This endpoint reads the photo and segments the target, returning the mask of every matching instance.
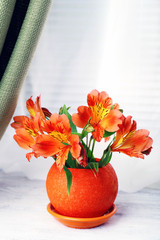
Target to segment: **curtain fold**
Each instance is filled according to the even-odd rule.
[[[44,1],[39,0],[35,1],[36,0],[31,0],[30,2],[21,28],[15,45],[8,63],[0,83],[0,138],[1,138],[6,128],[10,121],[16,107],[17,102],[18,98],[22,85],[27,73],[28,68],[35,50],[39,37],[47,15],[52,0],[42,0]],[[0,11],[4,11],[1,8]]]
[[[30,0],[16,0],[15,6],[9,26],[8,31],[5,38],[5,42],[4,42],[0,57],[0,82],[7,66],[12,53],[18,38],[23,22],[26,15],[27,10],[30,2]]]
[[[11,0],[13,1],[7,0],[1,0],[0,3],[0,55],[3,47],[3,46],[8,30],[12,16],[14,9],[16,1],[17,0]]]

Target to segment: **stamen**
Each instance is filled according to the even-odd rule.
[[[48,134],[50,135],[54,138],[61,142],[68,143],[67,135],[64,134],[56,131],[53,131]]]

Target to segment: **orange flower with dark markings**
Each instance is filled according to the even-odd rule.
[[[66,115],[65,114],[59,115],[57,113],[53,113],[48,121],[47,119],[44,126],[45,132],[49,135],[43,134],[41,135],[36,138],[36,143],[32,147],[32,148],[37,155],[45,157],[54,156],[56,155],[56,161],[57,165],[60,170],[63,168],[68,157],[69,151],[70,151],[73,158],[78,159],[81,151],[80,140],[78,136],[79,135],[71,134],[71,129],[69,121]]]
[[[34,138],[23,128],[18,129],[16,130],[16,134],[13,137],[16,142],[17,142],[20,147],[27,150],[31,150],[32,145],[36,144],[35,143]]]
[[[34,118],[37,112],[38,113],[39,113],[41,117],[45,119],[45,116],[43,111],[41,107],[41,97],[39,96],[37,97],[35,103],[33,102],[32,97],[31,95],[30,99],[27,100],[26,105],[26,106],[31,118]]]
[[[152,148],[153,141],[151,137],[149,137],[149,131],[144,129],[136,130],[137,126],[135,120],[131,121],[132,116],[128,116],[126,119],[123,115],[122,120],[122,124],[119,125],[119,130],[117,131],[115,140],[111,146],[111,151],[114,152],[122,152],[130,156],[131,157],[135,157],[144,159],[144,154],[148,155],[150,152]]]
[[[26,102],[26,106],[28,111],[30,115],[30,118],[26,116],[16,116],[13,118],[14,122],[12,123],[11,124],[12,127],[16,129],[21,128],[25,128],[26,122],[31,123],[33,119],[35,123],[36,120],[38,124],[39,122],[39,129],[42,128],[43,124],[43,121],[46,121],[45,116],[50,116],[51,114],[48,109],[44,108],[41,108],[41,100],[39,95],[36,99],[35,104],[33,101],[31,96]],[[39,121],[40,119],[42,122]],[[37,120],[38,119],[38,122]]]
[[[40,99],[40,95],[38,98],[37,96],[35,103],[33,101],[31,96],[30,99],[27,100],[26,105],[28,111],[30,115],[30,117],[24,116],[17,116],[13,118],[14,120],[14,122],[10,125],[16,130],[16,134],[14,136],[15,141],[17,142],[19,146],[23,148],[28,150],[32,150],[32,147],[35,143],[35,138],[41,134],[43,134],[44,122],[46,121],[45,116],[41,107]],[[32,152],[31,153],[27,153],[26,156],[29,162],[33,154],[36,158],[37,157],[36,153]],[[46,108],[45,111],[46,112],[49,114],[49,112]]]
[[[14,136],[15,141],[17,142],[19,146],[27,150],[32,150],[32,147],[35,143],[35,138],[41,134],[43,134],[43,131],[41,126],[42,118],[40,115],[40,113],[36,113],[35,117],[30,119],[30,118],[23,116],[22,117],[18,116],[14,118],[15,123],[14,121],[11,125],[11,126],[16,129],[16,133]],[[25,155],[29,162],[30,160],[33,155],[36,157],[38,156],[32,152],[33,153],[28,153]]]
[[[73,122],[77,127],[84,128],[85,126],[88,122],[90,120],[89,124],[95,129],[92,133],[93,136],[96,141],[100,142],[103,137],[105,130],[109,132],[114,132],[118,130],[119,129],[118,125],[122,122],[120,118],[121,118],[122,114],[119,110],[119,108],[118,104],[113,105],[112,99],[110,98],[106,92],[98,92],[97,90],[93,90],[89,95],[88,93],[87,99],[88,107],[86,106],[82,106],[78,107],[78,113],[73,114],[72,116],[72,120]]]
[[[11,127],[13,127],[15,129],[24,128],[24,122],[29,119],[27,116],[17,116],[13,117],[14,122],[12,124],[11,122]]]

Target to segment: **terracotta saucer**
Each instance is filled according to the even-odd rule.
[[[69,227],[74,228],[81,228],[79,229],[91,228],[96,227],[108,221],[108,219],[114,215],[116,213],[117,209],[116,205],[114,203],[113,205],[107,212],[107,213],[102,216],[98,217],[90,218],[79,218],[69,217],[59,214],[54,208],[51,204],[50,202],[47,206],[47,208],[48,212],[52,215],[60,222]]]

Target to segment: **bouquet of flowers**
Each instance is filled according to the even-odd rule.
[[[88,106],[79,106],[76,113],[72,115],[69,113],[69,109],[64,105],[59,111],[59,113],[51,113],[48,109],[41,107],[41,99],[39,95],[34,103],[31,96],[27,101],[26,105],[29,115],[27,116],[14,116],[14,121],[11,125],[15,130],[14,140],[24,149],[30,151],[25,155],[29,162],[33,156],[37,158],[41,156],[45,158],[49,157],[53,157],[60,171],[64,169],[67,179],[67,190],[70,191],[72,180],[72,175],[69,169],[72,168],[77,168],[94,169],[98,174],[98,170],[106,165],[110,162],[113,152],[121,152],[131,157],[143,158],[151,152],[153,140],[149,135],[149,131],[144,129],[137,130],[137,125],[135,120],[132,120],[132,116],[124,116],[122,111],[117,103],[113,104],[113,102],[106,92],[94,90],[87,95],[87,102]],[[95,143],[99,143],[103,140],[107,143],[101,158],[97,159],[94,155],[94,151]],[[77,131],[77,127],[83,129],[80,133]]]

